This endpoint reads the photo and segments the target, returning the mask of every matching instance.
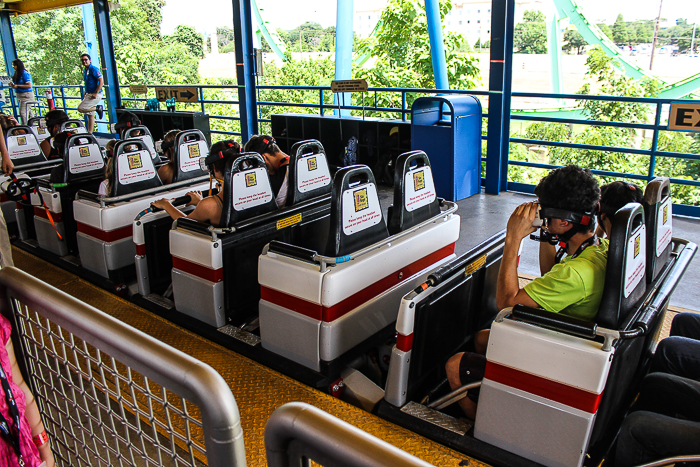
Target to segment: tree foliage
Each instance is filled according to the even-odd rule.
[[[318,23],[308,21],[293,29],[289,30],[278,29],[277,33],[291,51],[296,52],[331,52],[335,51],[335,42],[336,30],[335,26],[324,28]]]
[[[537,10],[525,10],[523,17],[523,22],[516,24],[514,31],[514,47],[517,53],[536,54],[542,54],[547,53],[547,36],[545,18],[544,14]]]
[[[588,44],[581,34],[577,30],[573,30],[567,29],[564,35],[564,39],[565,43],[562,48],[563,50],[568,52],[573,50],[578,55],[582,54]]]
[[[191,55],[197,58],[204,58],[204,53],[203,49],[204,43],[203,36],[193,27],[188,25],[178,25],[171,36],[172,40],[185,46]]]
[[[612,28],[613,36],[613,40],[618,46],[623,45],[629,45],[630,41],[629,33],[626,22],[625,24],[622,14],[619,14]]]

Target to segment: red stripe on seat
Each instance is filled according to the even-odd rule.
[[[486,367],[484,378],[569,406],[593,414],[597,412],[603,393],[596,394],[558,382],[550,380],[515,369],[504,366],[494,362],[488,361]]]
[[[320,304],[316,304],[297,297],[292,296],[276,290],[261,285],[261,299],[268,301],[277,305],[304,315],[313,319],[322,320],[323,314],[323,308]]]
[[[5,193],[3,192],[4,193],[0,193],[0,202],[4,202],[8,201],[8,199]]]
[[[145,244],[135,244],[136,250],[136,255],[141,256],[145,256],[146,254],[146,249]]]
[[[331,322],[341,317],[366,302],[384,292],[409,277],[442,259],[454,253],[455,245],[454,243],[440,249],[409,265],[389,275],[336,304],[330,307],[323,307],[318,304],[278,291],[261,287],[261,294],[268,294],[268,298],[262,297],[277,305],[297,312],[304,315],[327,322]],[[318,315],[319,310],[323,311],[322,316]],[[294,309],[289,305],[293,303]]]
[[[216,269],[212,269],[178,257],[174,256],[172,258],[173,264],[173,268],[187,273],[214,283],[221,282],[223,279],[223,268]]]
[[[42,207],[36,207],[35,205],[34,210],[34,215],[48,220],[48,216],[46,210]],[[62,213],[59,213],[51,212],[51,215],[55,223],[62,222]]]
[[[413,333],[407,336],[405,336],[399,333],[397,337],[396,347],[400,350],[406,352],[410,351],[412,349],[413,337]]]
[[[91,237],[107,242],[112,242],[126,238],[132,237],[133,231],[132,225],[128,225],[111,231],[105,231],[83,223],[77,222],[77,230]]]

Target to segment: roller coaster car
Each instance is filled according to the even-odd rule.
[[[23,165],[47,161],[39,146],[39,142],[29,126],[17,126],[7,129],[6,142],[7,148],[10,158],[15,165]]]
[[[437,199],[428,158],[421,150],[399,156],[396,167],[394,204],[389,215],[390,236],[381,209],[372,172],[365,166],[344,167],[335,174],[331,201],[330,230],[325,249],[311,250],[273,241],[260,257],[258,275],[261,288],[261,298],[259,307],[260,331],[263,347],[318,372],[329,374],[351,353],[391,334],[401,296],[421,284],[434,269],[453,258],[455,243],[459,236],[460,218],[455,214],[456,204]]]
[[[39,116],[30,118],[28,122],[27,122],[29,127],[39,143],[46,139],[50,137],[50,133],[45,126],[44,121],[44,117]]]
[[[208,185],[208,178],[201,170],[197,170],[198,177],[164,186],[158,176],[146,143],[139,139],[127,139],[117,143],[114,150],[114,157],[109,161],[114,165],[111,193],[106,197],[99,196],[95,192],[79,191],[73,205],[74,216],[77,226],[77,244],[82,267],[117,284],[121,283],[134,275],[134,260],[136,249],[132,236],[134,231],[132,227],[134,217],[140,212],[150,209],[152,201],[163,198],[181,197],[190,191],[205,189]]]
[[[149,129],[146,126],[140,125],[139,126],[131,127],[124,130],[123,139],[139,140],[142,141],[153,160],[154,164],[158,164],[160,162],[160,158],[157,152],[156,153],[155,143]]]
[[[216,228],[185,218],[178,219],[170,232],[170,252],[172,256],[172,269],[171,276],[175,307],[178,311],[217,328],[227,325],[240,326],[255,319],[260,292],[257,280],[258,257],[266,244],[275,239],[310,247],[325,241],[330,209],[329,196],[331,179],[325,154],[319,142],[306,142],[293,149],[288,170],[289,190],[286,201],[292,205],[277,209],[264,161],[257,153],[245,153],[226,165],[224,183],[224,200],[220,228]]]
[[[484,327],[495,314],[495,284],[506,234],[500,233],[434,273],[424,287],[404,296],[397,322],[398,339],[391,360],[384,401],[379,404],[378,414],[493,465],[530,465],[563,466],[598,465],[608,451],[648,364],[670,297],[698,247],[682,239],[671,239],[671,205],[668,179],[660,178],[651,181],[645,193],[646,221],[642,205],[631,203],[616,212],[610,239],[604,294],[595,323],[521,306],[503,310],[495,318],[489,338],[485,376],[482,382],[474,428],[448,414],[459,416],[451,404],[465,396],[468,385],[442,397],[444,382],[444,366],[449,356],[464,349],[471,334]]]
[[[102,152],[94,136],[90,134],[73,134],[67,138],[64,149],[62,168],[58,167],[52,171],[53,181],[48,176],[37,178],[37,190],[31,195],[31,203],[34,208],[34,222],[36,231],[38,246],[43,249],[59,256],[65,256],[69,254],[77,255],[78,251],[76,239],[76,225],[73,215],[73,200],[77,192],[82,189],[96,192],[99,185],[104,176],[105,163]]]
[[[59,133],[62,132],[68,131],[72,132],[76,134],[89,134],[89,133],[83,121],[79,119],[69,119],[61,124],[60,127]]]

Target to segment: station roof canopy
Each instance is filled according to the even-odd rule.
[[[80,5],[91,2],[83,0],[4,0],[4,2],[0,0],[0,4],[4,3],[4,7],[3,9],[12,13],[21,14],[31,13]],[[118,4],[118,0],[113,2]]]

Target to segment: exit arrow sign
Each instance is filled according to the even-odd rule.
[[[156,89],[156,92],[158,101],[163,102],[168,99],[175,98],[177,102],[199,102],[197,88],[172,88],[162,87]]]

